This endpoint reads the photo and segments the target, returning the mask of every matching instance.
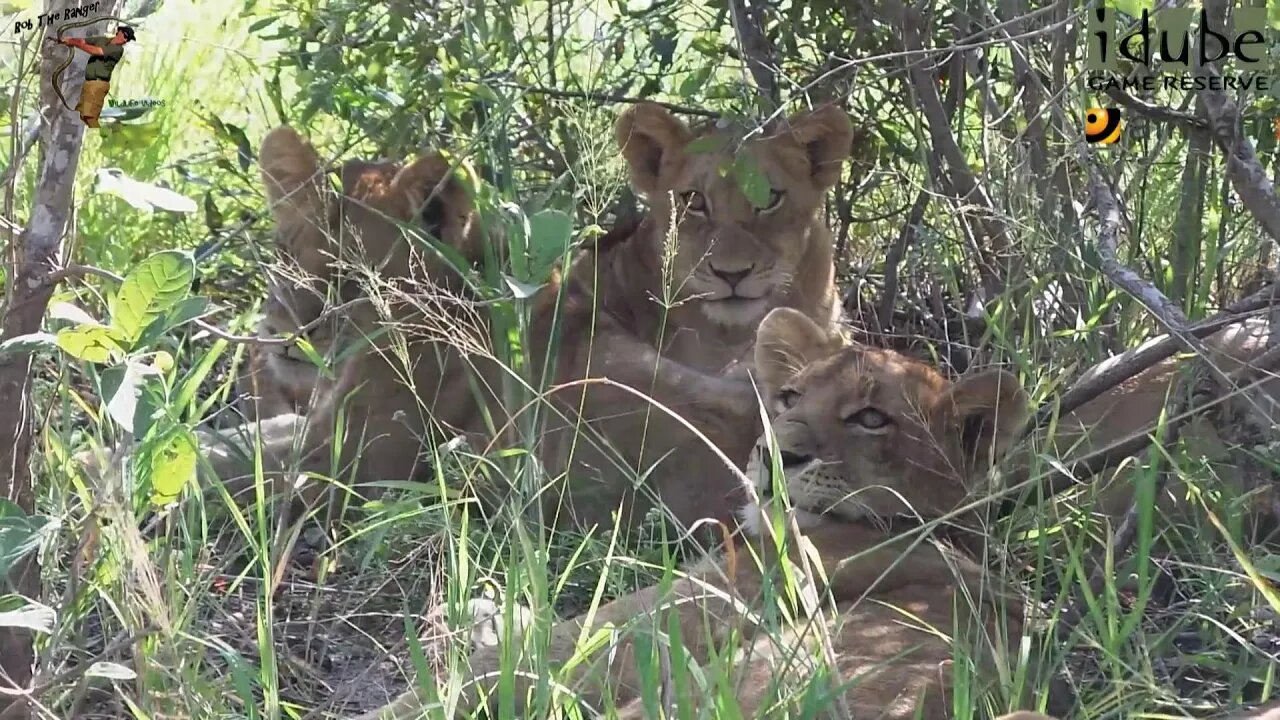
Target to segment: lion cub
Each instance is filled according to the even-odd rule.
[[[270,338],[309,328],[306,335],[319,355],[336,355],[335,377],[325,377],[296,346],[253,345],[241,385],[250,422],[200,437],[214,476],[229,484],[232,494],[245,490],[255,470],[244,437],[261,436],[264,470],[271,475],[287,471],[311,472],[350,482],[346,465],[358,462],[356,484],[369,479],[409,480],[424,466],[423,449],[456,434],[479,431],[472,392],[494,387],[491,381],[468,382],[469,377],[496,369],[484,361],[488,322],[472,305],[462,273],[481,261],[489,247],[461,172],[439,153],[426,152],[406,163],[351,160],[342,165],[340,188],[331,188],[314,147],[293,129],[282,125],[267,134],[260,148],[261,176],[276,227],[277,252],[286,271],[272,278],[258,335]],[[309,502],[325,485],[313,482],[300,493]],[[464,267],[448,264],[439,246],[454,252]]]
[[[759,328],[753,359],[768,400],[772,429],[760,437],[748,463],[746,494],[752,498],[741,510],[744,534],[727,553],[697,562],[668,590],[652,586],[604,605],[592,616],[561,622],[552,629],[547,651],[558,671],[554,679],[596,710],[619,709],[619,717],[645,717],[641,676],[633,629],[652,638],[678,625],[686,658],[701,664],[735,646],[733,690],[744,717],[783,717],[801,687],[833,693],[831,710],[848,717],[922,718],[940,720],[949,716],[954,630],[961,628],[966,650],[978,650],[973,669],[982,678],[991,653],[1001,655],[1021,638],[1021,604],[998,591],[981,566],[961,554],[909,535],[889,536],[876,525],[877,518],[914,512],[933,518],[957,508],[971,485],[1017,436],[1028,414],[1028,397],[1013,376],[1001,370],[979,373],[952,384],[931,368],[893,352],[849,345],[802,313],[781,307],[770,312]],[[791,501],[789,516],[807,539],[790,537],[787,561],[820,560],[824,583],[811,573],[807,605],[794,609],[812,620],[758,624],[769,602],[780,602],[779,558],[771,521],[783,490]],[[482,706],[499,673],[500,647],[483,647],[473,652],[461,709],[468,712]],[[591,629],[613,625],[619,631],[606,650],[565,667]],[[363,720],[418,717],[422,701],[411,691],[390,705],[362,716]],[[525,695],[539,680],[516,672],[515,685],[516,716],[531,716]],[[834,663],[818,662],[822,636],[829,637]],[[781,474],[774,477],[770,439],[774,437]],[[827,665],[836,676],[823,678],[814,665]],[[698,698],[680,697],[676,702],[699,704]],[[761,599],[767,585],[775,600]]]

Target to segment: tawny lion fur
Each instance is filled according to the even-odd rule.
[[[616,131],[635,186],[649,201],[650,213],[630,236],[585,248],[535,297],[530,358],[538,376],[549,346],[557,355],[554,385],[604,377],[633,389],[685,417],[731,458],[743,458],[760,428],[755,392],[748,375],[754,330],[772,308],[789,306],[831,328],[838,314],[830,235],[820,217],[825,194],[838,178],[852,139],[848,116],[831,106],[793,116],[783,131],[737,143],[727,129],[694,131],[658,105],[641,104],[622,113]],[[452,432],[480,433],[478,405],[485,404],[499,423],[516,411],[497,400],[498,371],[483,357],[467,356],[436,341],[408,346],[414,387],[404,384],[404,363],[393,353],[363,352],[339,368],[339,381],[323,381],[300,353],[270,347],[255,351],[245,385],[253,388],[262,422],[263,458],[284,458],[301,445],[305,471],[328,472],[333,420],[342,398],[353,397],[342,457],[353,457],[363,430],[365,452],[355,481],[412,478],[434,424],[414,419],[429,416]],[[392,279],[436,276],[443,268],[416,264],[392,219],[410,223],[430,187],[440,186],[438,211],[456,222],[432,230],[473,259],[482,247],[469,198],[431,155],[402,171],[393,166],[349,162],[340,195],[324,191],[314,150],[290,129],[275,129],[262,144],[263,175],[274,210],[281,251],[317,281],[275,285],[261,332],[266,335],[296,330],[336,303],[359,298],[361,289],[327,299],[319,289],[334,277],[335,235],[360,235],[359,260],[386,258],[381,274]],[[607,524],[621,505],[625,526],[637,523],[656,498],[685,525],[707,516],[730,522],[741,499],[732,471],[696,437],[641,397],[609,386],[588,384],[560,389],[538,448],[550,476],[572,478],[564,493],[546,492],[560,523]],[[723,163],[745,154],[772,188],[765,207],[753,207]],[[245,453],[215,451],[209,453],[217,476],[225,480],[252,472]],[[349,336],[370,333],[384,319],[366,310],[335,325]],[[713,135],[724,141],[710,152],[689,152],[690,142]],[[476,401],[465,376],[478,370],[488,394]],[[311,334],[315,344],[330,344],[324,324]],[[635,492],[633,478],[648,472],[648,481]],[[300,444],[302,418],[290,413],[310,410]],[[365,383],[359,393],[348,392],[355,381]]]
[[[759,437],[746,472],[751,481],[741,513],[745,533],[732,554],[710,556],[693,566],[665,592],[652,586],[603,605],[593,615],[556,624],[547,649],[556,680],[597,711],[616,707],[624,719],[645,717],[632,630],[670,629],[667,612],[676,613],[684,650],[694,663],[705,664],[736,632],[735,693],[745,717],[782,716],[773,700],[811,679],[819,627],[831,635],[841,697],[851,717],[943,719],[950,716],[951,636],[956,627],[976,634],[965,645],[1004,654],[1021,642],[1022,606],[969,557],[925,540],[911,549],[912,535],[888,536],[874,520],[913,510],[931,518],[954,509],[968,494],[970,485],[1017,436],[1028,414],[1028,397],[1013,375],[1001,370],[982,372],[952,383],[927,366],[889,351],[850,346],[796,310],[776,309],[761,324],[754,359],[769,412],[783,476],[772,478],[768,434]],[[793,509],[792,517],[814,552],[803,554],[795,537],[789,539],[790,560],[799,563],[802,555],[821,563],[826,583],[811,575],[819,613],[780,633],[764,632],[749,619],[761,617],[762,566],[771,574],[779,569],[776,547],[763,521],[784,486]],[[458,715],[467,714],[484,704],[498,677],[500,648],[483,646],[472,653]],[[578,639],[611,624],[620,632],[608,646],[568,670],[561,666],[575,655]],[[361,716],[361,720],[418,718],[423,702],[412,690],[389,705]],[[517,671],[515,679],[516,714],[526,716],[525,693],[539,681]],[[978,684],[993,682],[988,657],[977,659]]]

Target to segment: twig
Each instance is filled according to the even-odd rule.
[[[572,99],[612,103],[636,104],[641,103],[653,103],[677,113],[714,119],[720,118],[721,113],[673,103],[657,101],[646,98],[639,98],[604,92],[587,92],[564,90],[533,86],[527,86],[514,83],[498,83],[521,91],[525,93],[542,95],[562,99]]]
[[[887,333],[891,328],[894,309],[898,293],[898,275],[899,267],[909,245],[919,234],[918,227],[923,219],[923,215],[928,205],[929,193],[926,189],[920,189],[909,215],[893,245],[889,249],[885,257],[883,288],[877,319],[880,333]]]
[[[1280,348],[1271,348],[1248,364],[1229,374],[1225,384],[1219,381],[1211,371],[1211,364],[1206,360],[1190,376],[1190,386],[1183,385],[1183,393],[1170,402],[1166,415],[1167,445],[1176,444],[1186,423],[1193,418],[1211,411],[1219,412],[1222,405],[1236,395],[1253,389],[1274,378],[1272,370],[1280,361]],[[1127,552],[1135,539],[1140,509],[1136,498],[1130,504],[1120,525],[1112,537],[1112,552],[1117,555]],[[1083,615],[1083,602],[1079,602],[1063,612],[1058,625],[1058,632],[1066,636],[1078,624]],[[1149,434],[1140,434],[1122,444],[1101,451],[1098,456],[1106,454],[1117,456],[1122,445],[1128,445],[1126,456],[1136,452],[1151,441]],[[1101,564],[1091,574],[1087,584],[1092,595],[1097,595],[1104,586],[1107,579]],[[1170,468],[1157,475],[1155,493],[1160,493],[1174,468]]]
[[[1151,283],[1120,262],[1117,255],[1118,236],[1122,221],[1117,203],[1092,157],[1086,158],[1089,168],[1091,198],[1099,217],[1099,227],[1097,247],[1101,259],[1100,268],[1110,282],[1130,294],[1140,302],[1167,327],[1174,332],[1184,332],[1189,324],[1181,308]]]
[[[1205,120],[1193,114],[1183,112],[1163,106],[1152,104],[1131,95],[1120,88],[1108,86],[1105,91],[1107,95],[1121,105],[1137,112],[1149,118],[1177,125],[1188,131],[1195,132],[1202,132],[1209,129],[1208,124]]]
[[[1038,409],[1034,420],[1027,429],[1028,434],[1049,423],[1055,414],[1066,415],[1111,389],[1173,355],[1186,345],[1181,337],[1172,334],[1138,348],[1122,362],[1107,361],[1084,373],[1083,379],[1057,399],[1047,402]],[[1269,305],[1273,289],[1269,286],[1251,296],[1226,308],[1214,316],[1187,329],[1184,336],[1200,339],[1208,337],[1228,326],[1237,323]]]
[[[730,0],[729,7],[734,32],[745,68],[753,79],[759,95],[761,116],[769,116],[780,106],[775,74],[777,66],[769,41],[764,32],[764,13],[768,0],[752,0],[752,6],[748,7],[749,0]]]

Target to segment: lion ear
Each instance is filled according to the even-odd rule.
[[[279,126],[269,132],[262,141],[259,153],[260,173],[276,228],[278,246],[305,270],[314,275],[324,275],[329,264],[328,217],[332,193],[315,149],[294,130],[287,126]]]
[[[670,172],[683,159],[682,151],[693,139],[693,133],[685,124],[660,105],[646,102],[634,105],[622,113],[616,125],[616,139],[630,170],[632,184],[639,193],[648,194],[663,190],[659,179],[665,174]]]
[[[941,437],[957,434],[966,460],[978,467],[1002,456],[1018,438],[1030,415],[1030,398],[1015,375],[1005,370],[996,369],[978,373],[962,378],[951,386],[939,399],[938,404]]]
[[[853,128],[847,113],[834,104],[826,104],[812,110],[798,113],[792,116],[788,122],[792,135],[804,148],[808,156],[814,183],[825,190],[833,187],[839,179],[844,161],[850,156],[853,142]]]
[[[471,173],[464,163],[456,165],[441,152],[425,152],[401,169],[392,180],[392,187],[407,198],[415,222],[443,242],[450,242],[469,260],[476,261],[483,250],[476,241],[477,235],[468,231],[475,208],[471,189],[465,179],[464,173]],[[449,229],[457,230],[454,234],[446,237]]]
[[[805,367],[812,363],[830,356],[839,351],[843,344],[839,336],[828,332],[803,313],[791,308],[780,307],[773,310],[766,316],[758,329],[754,353],[755,368],[769,394],[774,394]]]

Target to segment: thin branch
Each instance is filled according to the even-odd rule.
[[[731,21],[743,63],[753,80],[759,94],[761,115],[771,116],[780,106],[776,75],[778,66],[770,43],[764,31],[765,15],[769,0],[729,0]]]
[[[713,119],[721,118],[721,113],[679,104],[658,101],[646,98],[631,97],[613,93],[601,92],[586,92],[566,90],[499,82],[498,84],[519,90],[524,93],[541,95],[561,99],[573,99],[601,103],[622,103],[627,104],[650,103],[658,104],[676,113]]]

